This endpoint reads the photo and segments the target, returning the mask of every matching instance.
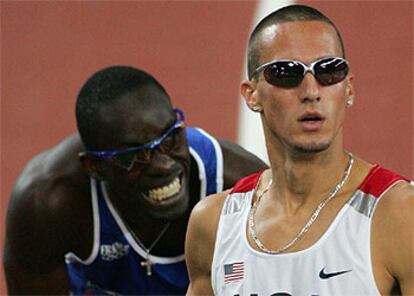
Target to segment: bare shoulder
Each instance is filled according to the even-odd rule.
[[[71,136],[56,146],[34,157],[27,165],[18,178],[12,191],[8,204],[5,249],[5,264],[20,265],[25,270],[35,272],[46,272],[54,266],[61,265],[63,261],[63,254],[75,245],[75,238],[83,233],[76,227],[80,226],[78,219],[82,213],[89,213],[91,209],[82,210],[91,202],[84,197],[89,190],[87,175],[83,172],[76,153],[82,149],[78,136]]]
[[[207,246],[206,249],[212,248],[215,242],[216,232],[218,225],[220,217],[221,210],[226,197],[231,190],[229,190],[222,192],[211,195],[199,201],[193,209],[190,217],[187,234],[187,240],[186,245],[188,243],[192,245],[200,243],[203,247]]]
[[[215,235],[216,230],[222,207],[226,197],[231,190],[226,191],[222,192],[211,195],[199,201],[192,211],[190,219],[190,223],[199,230],[210,237]],[[208,221],[208,223],[205,222]]]
[[[190,280],[190,284],[187,295],[213,295],[210,280],[210,270],[213,257],[216,234],[221,212],[225,198],[230,190],[215,194],[203,199],[194,207],[190,217],[187,233],[185,247],[186,261],[189,273]]]
[[[413,222],[414,198],[414,184],[404,181],[399,181],[392,186],[389,190],[384,193],[378,205],[377,211],[376,215],[378,219],[382,218],[387,220],[392,223],[397,223],[404,222],[400,225],[401,227],[408,226],[407,222]]]
[[[8,210],[9,214],[14,214],[15,206],[22,210],[30,211],[39,214],[41,213],[47,216],[52,215],[53,212],[66,209],[62,207],[70,200],[76,200],[77,197],[86,192],[88,180],[86,173],[83,170],[77,155],[82,148],[79,138],[75,135],[66,139],[54,147],[36,156],[31,160],[28,163],[16,181],[11,194]]]
[[[378,277],[380,286],[389,279],[397,281],[403,295],[410,295],[414,294],[414,273],[412,267],[414,264],[414,235],[413,231],[414,225],[414,186],[406,181],[402,181],[394,184],[389,190],[384,193],[379,202],[373,218],[372,233],[373,264],[377,266],[377,274],[383,275]],[[389,294],[389,291],[383,289],[383,293]],[[383,286],[387,287],[387,283]]]
[[[226,140],[220,139],[218,140],[223,152],[224,168],[224,188],[226,189],[232,187],[240,179],[255,172],[257,172],[268,168],[268,165],[262,160],[252,153],[246,150],[241,146]]]
[[[383,221],[384,225],[382,225],[383,229],[385,235],[392,237],[397,240],[402,240],[404,235],[410,235],[410,240],[411,244],[413,240],[413,234],[412,230],[414,226],[414,186],[408,182],[400,181],[392,186],[381,198],[374,216],[374,223],[379,223],[379,221]],[[405,244],[404,240],[400,243]]]
[[[197,205],[193,209],[190,218],[187,232],[186,245],[186,249],[192,253],[197,248],[202,248],[205,255],[208,254],[208,259],[212,259],[212,253],[215,241],[216,233],[220,217],[221,210],[226,197],[230,190],[211,195],[199,201]],[[204,255],[203,259],[207,258]]]

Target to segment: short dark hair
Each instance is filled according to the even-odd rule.
[[[249,79],[256,68],[259,67],[260,57],[260,33],[270,25],[296,21],[322,21],[332,26],[337,34],[342,52],[343,57],[345,57],[345,52],[342,38],[335,24],[325,15],[316,9],[305,5],[290,5],[275,11],[265,17],[256,25],[249,38],[247,59],[248,73]]]
[[[137,90],[148,85],[154,85],[167,95],[165,96],[170,100],[168,94],[164,88],[154,77],[142,70],[129,66],[111,66],[98,71],[90,77],[82,87],[78,95],[76,103],[76,116],[77,126],[81,139],[85,146],[91,148],[98,141],[95,138],[98,133],[96,132],[99,128],[100,123],[99,112],[102,107],[118,99],[124,95]]]

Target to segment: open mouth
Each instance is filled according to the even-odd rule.
[[[302,122],[312,122],[319,121],[323,120],[322,116],[321,116],[318,114],[306,114],[308,115],[304,115],[299,118],[299,121]]]
[[[302,128],[306,131],[314,132],[319,130],[323,124],[323,123],[325,119],[322,115],[317,112],[307,112],[298,118],[298,122],[300,122],[302,126]]]
[[[322,119],[316,116],[308,116],[310,117],[306,117],[300,121],[310,122],[309,121],[311,122],[314,121],[319,121]]]
[[[180,180],[177,176],[172,182],[168,184],[161,187],[155,188],[152,189],[148,191],[148,198],[154,201],[158,202],[167,200],[175,195],[180,192],[181,188],[181,184]]]

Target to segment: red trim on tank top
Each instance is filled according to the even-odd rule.
[[[401,176],[389,170],[383,168],[377,164],[370,171],[361,184],[358,188],[360,190],[375,197],[379,197],[383,192],[396,182],[402,180],[407,182],[411,182],[406,178]],[[252,174],[239,180],[236,184],[231,191],[231,193],[242,193],[247,192],[253,190],[256,186],[259,180],[261,175],[264,171],[263,169],[262,171]]]
[[[364,180],[358,188],[360,190],[375,197],[378,197],[393,184],[398,181],[403,180],[409,182],[409,180],[399,175],[381,167],[380,165],[375,165],[370,171]]]
[[[262,171],[252,174],[239,180],[235,185],[231,191],[231,193],[244,193],[253,190],[256,186],[256,185],[259,180],[261,175],[264,171],[263,169]]]

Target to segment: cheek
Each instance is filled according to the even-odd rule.
[[[344,121],[345,118],[346,106],[344,97],[340,97],[332,98],[326,106],[326,109],[325,109],[328,114],[332,114],[332,118],[337,125],[342,125]]]
[[[189,158],[189,145],[185,134],[181,134],[179,138],[177,140],[174,150],[172,151],[174,155],[187,157],[188,156]]]
[[[340,83],[335,85],[334,85],[326,87],[327,88],[322,88],[321,95],[322,99],[326,100],[329,111],[337,112],[339,113],[346,109],[346,100],[348,99],[347,94],[346,87],[345,83]]]
[[[265,120],[266,119],[272,122],[272,125],[283,125],[284,122],[291,119],[295,117],[295,112],[298,112],[298,107],[296,103],[296,99],[288,94],[284,95],[280,93],[277,95],[269,96],[267,100],[263,103],[264,111]]]
[[[189,168],[190,164],[190,155],[189,148],[186,141],[178,147],[172,151],[171,150],[170,156],[177,162]]]

